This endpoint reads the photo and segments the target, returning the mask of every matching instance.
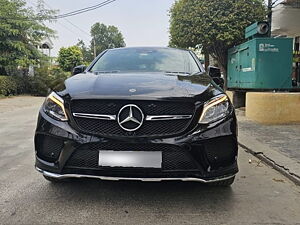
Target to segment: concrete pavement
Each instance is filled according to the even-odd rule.
[[[300,125],[265,125],[259,124],[247,119],[244,114],[244,110],[236,110],[239,123],[239,141],[240,145],[248,149],[251,153],[256,154],[256,156],[268,163],[273,167],[291,179],[300,186]]]
[[[153,183],[131,182],[113,182],[85,179],[72,181],[55,185],[48,182],[33,168],[34,162],[33,137],[37,113],[44,98],[16,98],[0,100],[0,224],[300,224],[300,188],[276,171],[240,148],[239,163],[240,171],[235,182],[231,188],[213,188],[197,183],[171,182]]]

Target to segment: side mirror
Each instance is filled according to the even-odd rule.
[[[224,89],[224,79],[220,77],[221,78],[214,77],[216,78],[212,78],[212,79],[220,88]]]
[[[83,73],[85,71],[86,67],[85,65],[80,65],[75,67],[74,67],[72,75],[77,75],[75,74]]]
[[[209,66],[208,69],[208,75],[213,78],[221,78],[221,72],[220,68],[211,66]]]
[[[220,68],[211,66],[209,66],[208,69],[208,73],[209,75],[216,84],[223,89],[224,87],[224,80],[221,75],[221,71]]]

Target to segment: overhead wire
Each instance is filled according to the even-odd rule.
[[[73,23],[68,19],[67,18],[63,18],[63,19],[77,29],[81,31],[80,35],[81,34],[87,35],[85,36],[89,38],[90,38],[90,34],[78,26]],[[44,4],[50,9],[52,9],[54,8],[45,2]],[[60,24],[61,25],[69,30],[70,30],[69,28],[65,26],[61,23]],[[89,39],[83,38],[81,39],[85,39],[87,40]],[[76,34],[73,32],[72,32],[72,33]],[[59,23],[59,21],[57,22]]]
[[[117,0],[107,0],[105,1],[100,3],[96,5],[84,8],[67,13],[62,14],[60,15],[49,17],[35,17],[31,18],[27,17],[20,18],[14,17],[0,17],[0,19],[11,20],[41,20],[39,21],[46,20],[55,20],[60,19],[77,15],[91,11],[105,6],[112,3],[116,1]]]
[[[58,24],[70,32],[76,35],[76,36],[80,34],[79,33],[75,32],[67,26],[66,26],[61,22],[57,21]],[[29,2],[31,6],[32,4],[32,6],[37,8],[38,7],[37,4],[33,3],[31,0],[27,0],[28,4]],[[71,24],[78,29],[80,28],[69,21],[65,18],[63,19],[65,20]],[[48,8],[53,10],[53,9],[50,5],[45,2],[44,3]],[[81,39],[85,39],[88,40],[88,39],[81,37]],[[84,31],[80,29],[82,32]],[[82,34],[81,32],[80,35]]]
[[[113,2],[117,0],[107,0],[105,1],[100,3],[96,5],[84,8],[77,10],[67,13],[61,14],[63,15],[58,15],[58,17],[62,16],[64,16],[62,17],[67,16],[79,13],[79,14],[85,12],[97,9],[98,8],[103,6],[103,4],[108,4]]]

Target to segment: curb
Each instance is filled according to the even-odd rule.
[[[299,185],[300,187],[300,178],[297,174],[290,172],[291,171],[287,168],[278,164],[273,160],[270,158],[266,156],[265,156],[263,152],[256,152],[239,142],[238,141],[239,146],[243,148],[246,152],[251,154],[259,159],[279,172],[297,185]]]

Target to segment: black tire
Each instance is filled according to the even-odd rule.
[[[209,183],[210,186],[217,186],[224,187],[228,187],[232,185],[235,179],[235,175],[234,177],[228,179],[215,182]]]
[[[52,183],[59,183],[63,181],[63,179],[59,179],[57,178],[51,177],[44,175],[43,176],[46,180],[51,182]]]

